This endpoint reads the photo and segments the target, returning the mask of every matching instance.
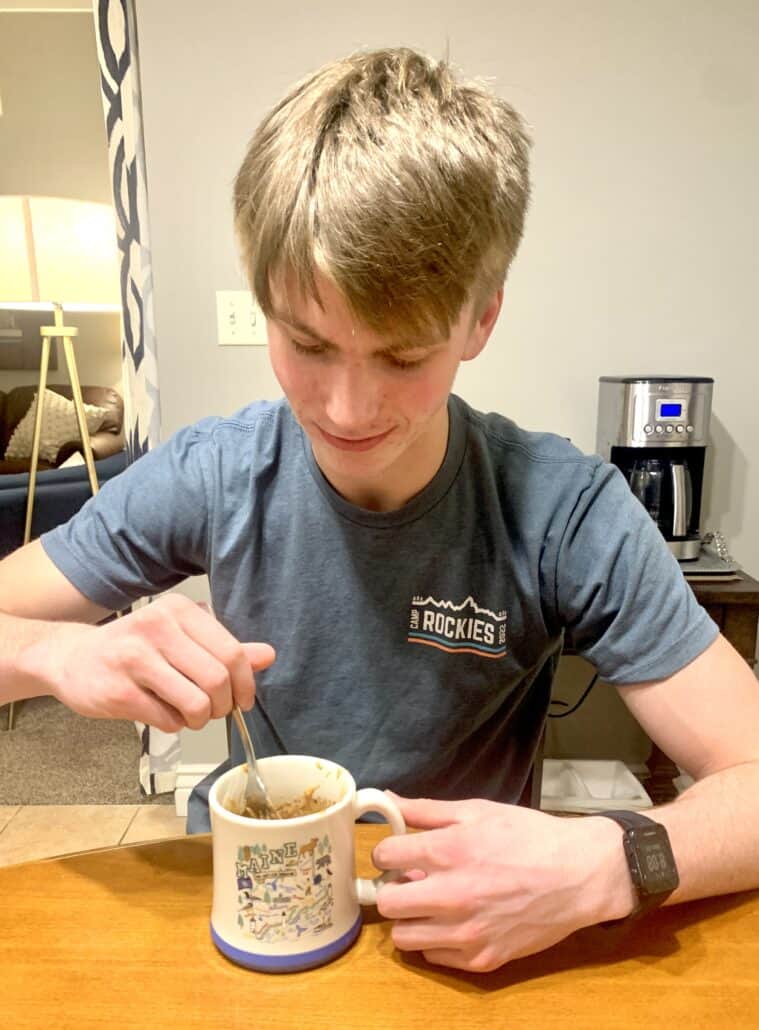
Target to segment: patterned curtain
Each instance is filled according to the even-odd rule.
[[[152,267],[150,245],[138,57],[133,0],[98,0],[93,7],[101,78],[101,84],[119,248],[122,315],[122,369],[128,460],[132,463],[160,440],[160,413],[156,343],[154,329]],[[141,741],[139,776],[141,786],[146,795],[174,791],[180,756],[179,734],[171,734],[137,723]]]

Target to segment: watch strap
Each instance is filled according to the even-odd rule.
[[[598,814],[613,820],[627,830],[655,825],[661,826],[652,819],[637,812],[617,810],[608,810],[596,814]]]

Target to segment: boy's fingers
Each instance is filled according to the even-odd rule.
[[[462,821],[462,808],[467,802],[434,800],[423,798],[405,798],[388,790],[384,792],[397,804],[403,816],[407,826],[419,829],[434,829],[448,826]]]
[[[242,645],[251,668],[256,671],[262,670],[270,666],[276,660],[276,653],[274,649],[271,645],[260,642],[247,642]]]

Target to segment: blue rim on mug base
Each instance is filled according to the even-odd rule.
[[[211,934],[214,944],[224,955],[235,963],[254,970],[275,973],[302,971],[322,965],[336,958],[351,946],[357,938],[361,928],[362,918],[360,913],[355,922],[346,933],[328,945],[305,952],[287,955],[266,955],[248,952],[235,947],[223,940],[211,925]]]

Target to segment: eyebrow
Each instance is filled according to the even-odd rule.
[[[290,314],[286,315],[274,311],[271,318],[309,337],[323,346],[333,349],[339,349],[337,344],[322,336],[295,316]],[[444,341],[434,338],[420,340],[402,339],[389,343],[381,349],[381,353],[400,353],[411,350],[417,350],[432,349],[441,345]]]

